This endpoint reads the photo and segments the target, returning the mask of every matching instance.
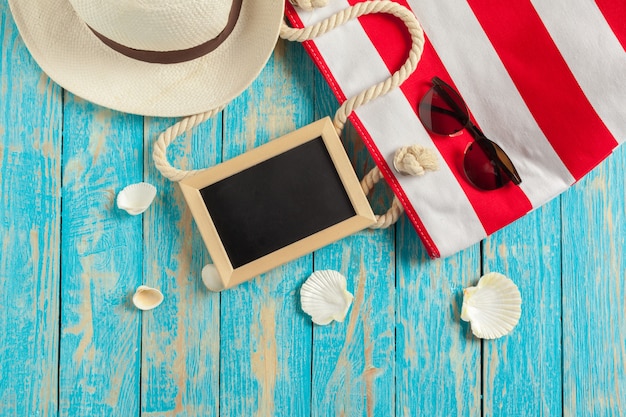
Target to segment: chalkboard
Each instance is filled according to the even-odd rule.
[[[266,271],[371,225],[375,219],[346,154],[330,120],[326,118],[266,144],[181,182],[181,188],[222,281],[223,288],[228,288]]]
[[[209,212],[233,267],[236,268],[352,217],[356,214],[322,139],[318,138],[305,143],[200,190],[204,202]]]

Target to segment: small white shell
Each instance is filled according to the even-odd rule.
[[[164,298],[163,294],[157,289],[143,285],[138,287],[132,298],[133,303],[138,309],[143,310],[150,310],[156,307],[161,304]]]
[[[208,264],[203,267],[202,272],[202,280],[207,289],[213,292],[218,292],[222,291],[225,287],[214,264]]]
[[[302,310],[310,315],[313,322],[319,325],[324,325],[329,323],[334,320],[341,322],[343,321],[351,304],[354,296],[346,290],[347,284],[346,278],[337,271],[329,270],[321,270],[313,273],[302,286],[300,293]]]
[[[123,190],[120,191],[117,197],[117,204],[118,208],[126,211],[132,215],[137,215],[145,212],[155,198],[157,190],[153,185],[145,182],[141,182],[126,186]]]
[[[484,275],[479,281],[477,286],[465,288],[461,315],[461,319],[470,322],[473,334],[478,338],[493,339],[506,335],[516,326],[521,315],[521,295],[515,283],[504,275],[495,272]]]

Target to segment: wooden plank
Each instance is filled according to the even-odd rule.
[[[431,260],[409,221],[404,217],[398,227],[397,250],[398,277],[397,286],[398,294],[396,312],[397,321],[396,360],[397,371],[396,382],[397,395],[396,416],[429,416],[479,416],[481,412],[481,342],[473,339],[468,324],[460,320],[463,289],[473,283],[480,274],[480,253],[478,244],[446,259]]]
[[[310,412],[311,323],[300,310],[297,290],[313,268],[310,254],[271,271],[239,286],[221,293],[221,345],[220,414],[227,416],[307,416]],[[312,95],[314,90],[311,81],[315,70],[301,47],[281,40],[268,64],[253,85],[225,109],[224,159],[228,159],[313,121]]]
[[[206,290],[201,280],[202,267],[209,262],[206,249],[178,186],[162,176],[155,168],[151,155],[153,143],[160,133],[176,121],[169,119],[147,119],[146,139],[144,150],[146,180],[158,188],[156,201],[144,215],[144,284],[162,289],[165,297],[163,304],[154,310],[143,314],[142,339],[142,415],[147,416],[206,416],[219,414],[219,370],[220,338],[219,295]],[[222,138],[221,119],[221,114],[194,129],[193,133],[179,137],[168,149],[169,159],[174,166],[184,169],[202,168],[214,165],[221,160]]]
[[[623,415],[626,408],[626,330],[624,244],[626,240],[624,173],[626,153],[623,149],[562,197],[491,237],[483,246],[483,272],[498,270],[514,278],[522,291],[524,314],[514,333],[493,343],[473,339],[468,324],[459,321],[463,287],[475,284],[481,273],[479,245],[445,260],[430,261],[406,218],[393,230],[360,233],[220,295],[207,292],[200,283],[200,269],[209,260],[178,190],[155,171],[149,158],[153,137],[173,120],[147,120],[144,131],[142,118],[106,111],[67,94],[64,127],[61,90],[39,71],[18,37],[5,2],[0,3],[1,50],[0,55],[0,235],[4,240],[0,253],[0,398],[5,416],[49,415],[260,415],[481,415],[507,415]],[[335,111],[336,104],[299,46],[281,43],[274,58],[256,84],[226,110],[224,156],[228,158]],[[357,296],[345,323],[314,328],[299,306],[299,287],[313,269],[338,269],[349,277],[349,289]],[[200,167],[220,161],[221,119],[197,127],[193,139],[174,149],[174,163]],[[123,186],[145,178],[159,187],[157,202],[144,216],[130,217],[114,208],[115,195]],[[141,283],[162,288],[167,299],[159,309],[141,314],[130,305],[129,295]],[[349,151],[361,175],[372,165],[357,142],[349,141]],[[63,210],[61,214],[61,132],[65,133],[63,161]],[[389,196],[376,195],[374,201],[382,206]]]
[[[0,271],[0,384],[1,414],[5,416],[58,416],[57,386],[58,374],[60,242],[61,139],[62,103],[61,89],[43,75],[28,53],[11,18],[7,1],[0,3]]]
[[[383,231],[363,231],[315,252],[315,270],[331,269],[341,272],[348,280],[348,289],[354,296],[353,303],[344,322],[314,327],[313,341],[312,416],[341,415],[349,416],[366,415],[392,415],[394,410],[395,389],[394,385],[395,333],[394,307],[395,287],[394,227]]]
[[[341,272],[348,279],[348,289],[354,296],[353,303],[343,323],[334,322],[324,326],[313,326],[312,416],[341,415],[351,416],[364,415],[392,415],[394,410],[395,332],[394,302],[395,298],[395,238],[394,227],[384,230],[364,230],[314,252],[314,271],[328,269]],[[353,127],[349,124],[342,134],[342,142],[360,179],[375,165]],[[333,117],[338,105],[337,101],[320,73],[315,74],[317,119],[327,116]],[[376,202],[375,206],[382,211],[389,204],[390,195],[381,184],[370,198]]]
[[[143,123],[140,117],[117,113],[91,104],[66,93],[64,113],[62,240],[62,308],[60,370],[60,409],[62,415],[92,415],[125,416],[139,413],[140,312],[131,305],[130,296],[142,281],[142,216],[131,216],[117,208],[115,202],[117,193],[127,185],[142,180],[143,154]]]
[[[626,150],[623,146],[563,196],[563,386],[564,416],[592,415],[597,417],[624,415],[626,408],[626,309],[626,265],[624,258],[626,251],[626,194],[624,170],[626,163]]]
[[[485,241],[483,255],[483,273],[500,272],[514,281],[520,290],[522,301],[522,315],[518,324],[510,334],[499,339],[484,342],[483,356],[484,416],[520,415],[537,416],[560,416],[562,412],[561,389],[561,248],[560,199],[556,199],[497,233]]]

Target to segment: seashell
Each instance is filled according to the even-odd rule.
[[[218,292],[222,291],[225,287],[214,264],[208,264],[202,268],[202,280],[207,289],[213,292]]]
[[[164,298],[163,294],[157,289],[153,288],[144,285],[140,285],[137,289],[132,298],[133,303],[138,309],[143,310],[150,310],[156,307],[161,304]]]
[[[481,277],[476,287],[465,287],[461,315],[461,319],[470,322],[472,331],[476,337],[486,339],[494,339],[508,334],[517,324],[521,315],[521,296],[518,288],[512,280],[499,273],[489,273]]]
[[[310,315],[313,322],[319,325],[324,325],[329,323],[334,320],[341,322],[343,321],[351,304],[354,296],[346,290],[347,282],[346,277],[336,271],[330,270],[315,271],[305,282],[300,291],[301,304],[303,311]]]
[[[155,198],[157,190],[153,185],[145,182],[141,182],[126,186],[125,188],[118,193],[117,200],[117,204],[118,208],[126,211],[132,215],[137,215],[145,212]]]

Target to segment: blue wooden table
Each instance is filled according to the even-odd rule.
[[[177,187],[160,176],[151,161],[152,144],[158,133],[176,121],[121,114],[89,103],[61,89],[42,73],[26,50],[4,0],[0,4],[0,414],[4,416],[407,416],[626,416],[626,224],[625,149],[621,149],[565,194],[482,242],[450,258],[430,261],[406,217],[389,230],[360,232],[224,293],[207,292],[199,276],[209,257]],[[337,103],[300,45],[281,42],[259,79],[221,114],[172,146],[172,161],[177,166],[202,168],[218,163],[334,112]],[[519,285],[523,301],[522,319],[511,334],[493,342],[473,338],[469,325],[459,320],[463,287],[474,285],[484,272],[503,272]],[[299,288],[313,270],[334,269],[346,275],[355,300],[345,322],[316,327],[299,307]],[[126,184],[147,180],[158,188],[157,200],[143,216],[132,217],[115,207],[115,196]],[[154,311],[141,312],[133,307],[129,297],[141,283],[162,289],[166,301]],[[349,129],[343,140],[360,177],[373,165],[356,135]],[[371,203],[379,213],[389,199],[388,192],[378,190]]]

